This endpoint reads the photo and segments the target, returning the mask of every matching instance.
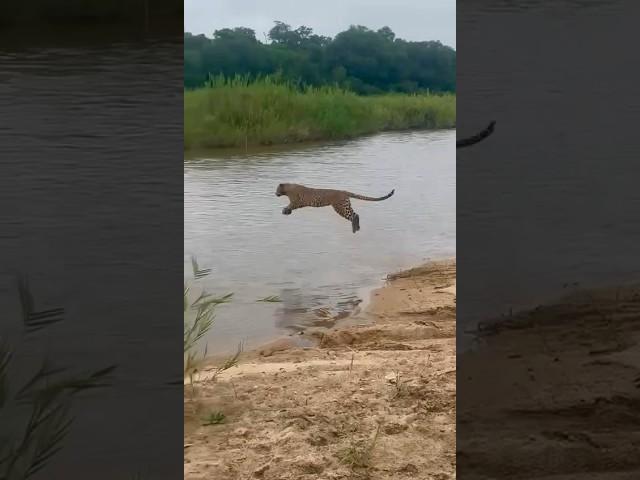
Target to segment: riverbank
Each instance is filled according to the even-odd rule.
[[[640,394],[640,287],[577,292],[557,302],[528,311],[481,329],[478,350],[462,353],[458,358],[458,421],[461,426],[458,447],[458,469],[467,479],[512,479],[526,473],[526,478],[568,480],[587,478],[594,480],[640,478],[640,421],[638,415]]]
[[[184,474],[186,479],[216,478],[235,479],[260,478],[273,480],[306,478],[323,479],[355,478],[388,479],[455,479],[455,403],[456,399],[455,302],[456,294],[455,261],[442,261],[389,276],[387,285],[373,292],[370,304],[354,326],[312,330],[307,333],[318,340],[318,346],[303,348],[281,341],[244,356],[239,365],[226,371],[214,383],[206,370],[196,385],[195,400],[189,401],[189,389],[185,388],[185,457]],[[203,420],[213,412],[224,412],[226,421],[218,425],[203,426]]]
[[[308,88],[302,91],[292,86],[267,79],[251,82],[241,79],[231,80],[214,80],[209,87],[184,91],[184,150],[238,148],[293,144],[318,141],[347,139],[378,132],[396,130],[453,128],[456,124],[456,96],[451,94],[436,95],[424,94],[413,95],[403,94],[394,94],[363,96],[335,87]]]

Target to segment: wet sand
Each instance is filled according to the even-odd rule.
[[[184,475],[186,479],[337,479],[358,478],[381,479],[455,479],[456,392],[455,307],[456,291],[455,260],[432,263],[390,276],[386,286],[373,292],[367,309],[349,320],[349,326],[309,329],[304,335],[316,339],[316,347],[301,348],[284,339],[243,355],[238,365],[211,379],[212,370],[202,372],[193,392],[185,386],[185,426]],[[223,424],[205,426],[203,420],[218,410],[226,415]]]
[[[618,289],[576,292],[558,301],[486,326],[480,333],[477,351],[461,353],[458,359],[458,477],[467,480],[503,479],[588,480],[628,480],[640,478],[640,321],[640,288],[627,287]]]

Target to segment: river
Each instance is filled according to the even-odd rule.
[[[458,260],[458,340],[464,339],[463,330],[473,331],[479,321],[551,301],[577,289],[630,282],[640,278],[640,231],[636,213],[640,205],[640,191],[634,171],[638,162],[637,148],[624,148],[635,138],[640,112],[636,75],[611,73],[627,71],[630,63],[623,47],[635,32],[638,2],[589,0],[552,2],[487,0],[479,3],[468,0],[458,3],[458,130],[463,137],[495,118],[497,122],[495,134],[477,147],[458,151],[457,198],[459,251]]]
[[[38,478],[131,478],[138,472],[145,478],[181,478],[182,462],[175,455],[180,447],[182,387],[166,385],[182,375],[179,310],[181,187],[182,123],[182,42],[159,39],[132,41],[126,38],[65,38],[56,46],[49,46],[55,39],[22,37],[37,44],[0,47],[0,160],[4,169],[0,182],[4,208],[0,220],[1,257],[0,266],[0,308],[3,313],[0,332],[3,344],[10,337],[13,350],[11,393],[23,385],[15,377],[33,375],[45,359],[80,372],[117,364],[112,388],[89,393],[73,404],[74,423],[63,447]],[[19,335],[23,331],[14,275],[16,271],[28,276],[37,308],[65,307],[64,321],[23,340]],[[27,421],[0,408],[2,435],[11,430],[3,422],[9,418]],[[175,285],[176,298],[166,295],[167,285]]]
[[[326,315],[337,315],[351,309],[362,300],[366,301],[372,288],[380,285],[387,274],[432,259],[456,256],[456,173],[455,130],[380,134],[350,141],[251,154],[202,154],[185,162],[184,181],[184,248],[186,277],[191,273],[191,257],[196,257],[201,268],[211,268],[210,275],[201,280],[203,287],[213,294],[234,293],[232,302],[217,308],[215,326],[206,339],[209,353],[227,352],[241,341],[249,348],[321,319]],[[284,181],[320,188],[337,188],[372,196],[381,196],[395,188],[395,195],[382,202],[353,201],[354,210],[360,215],[361,230],[353,235],[349,222],[341,218],[330,208],[297,210],[287,217],[280,212],[288,200],[275,196],[276,186]],[[256,302],[266,296],[279,296],[280,303]]]

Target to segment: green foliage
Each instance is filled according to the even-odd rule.
[[[227,77],[246,75],[253,79],[276,74],[294,84],[315,86],[336,85],[360,94],[378,94],[386,92],[414,93],[419,92],[454,92],[456,87],[456,50],[437,41],[411,42],[399,39],[388,26],[375,31],[362,26],[352,26],[332,39],[314,34],[311,28],[302,25],[296,29],[282,22],[276,22],[268,35],[268,44],[258,41],[253,30],[246,28],[225,29],[215,31],[212,38],[184,33],[184,83],[186,88],[203,87],[211,76],[223,75]]]
[[[198,287],[198,280],[204,278],[210,273],[212,269],[202,269],[195,258],[191,259],[193,279],[185,281],[183,294],[184,330],[183,344],[184,348],[184,377],[190,380],[191,385],[193,385],[193,376],[199,368],[207,353],[206,348],[203,353],[199,345],[203,338],[212,328],[215,316],[215,308],[219,305],[229,302],[234,294],[228,294],[221,296],[213,296],[200,287],[198,293],[193,293]],[[236,365],[243,348],[242,342],[233,355],[227,358],[224,362],[213,369],[213,380],[220,373]],[[282,301],[276,296],[269,296],[257,301],[261,302],[272,302],[276,303]]]
[[[79,393],[110,385],[110,377],[115,365],[83,374],[73,373],[45,358],[37,371],[21,386],[11,386],[12,369],[23,374],[24,367],[16,364],[18,356],[14,354],[15,349],[0,337],[0,426],[0,479],[27,479],[44,469],[48,463],[62,448],[64,439],[70,431],[73,419],[71,411],[72,401]],[[45,310],[38,310],[27,280],[20,277],[17,288],[22,309],[22,322],[25,341],[32,340],[35,334],[62,321],[64,317],[64,308],[56,308]],[[17,411],[25,414],[15,416]]]
[[[220,412],[213,412],[206,416],[203,420],[202,426],[207,426],[223,424],[226,419],[226,415],[224,413]]]
[[[366,469],[370,468],[373,457],[373,453],[377,443],[379,436],[381,425],[378,425],[373,438],[370,442],[364,441],[358,441],[352,440],[349,446],[338,452],[337,456],[341,462],[353,469]]]
[[[206,356],[206,350],[199,355],[199,344],[203,337],[209,332],[213,325],[215,307],[221,304],[229,302],[233,294],[228,294],[220,297],[211,295],[202,289],[199,294],[191,295],[195,280],[202,278],[210,273],[211,269],[200,269],[196,259],[192,257],[192,269],[194,281],[184,284],[183,299],[184,321],[184,335],[183,339],[184,353],[184,376],[192,381],[194,375],[202,361]],[[237,354],[229,361],[225,363],[223,370],[235,364],[240,353],[240,348]]]
[[[280,303],[283,301],[277,296],[267,296],[267,297],[257,300],[257,302],[276,303]]]
[[[221,77],[214,77],[204,88],[184,91],[184,149],[261,146],[319,140],[343,139],[380,131],[421,128],[451,128],[455,126],[456,116],[456,100],[454,94],[392,94],[369,96],[360,96],[350,91],[336,86],[300,87],[277,76],[260,78],[253,81],[249,76]]]

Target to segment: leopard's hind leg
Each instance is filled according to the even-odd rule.
[[[355,234],[360,228],[359,219],[359,215],[353,211],[350,200],[348,198],[345,200],[339,203],[331,205],[337,213],[344,218],[350,221],[352,225],[352,230]]]

